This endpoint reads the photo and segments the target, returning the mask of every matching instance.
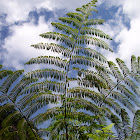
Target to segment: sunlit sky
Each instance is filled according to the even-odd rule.
[[[38,34],[46,32],[54,31],[54,29],[51,25],[51,22],[57,21],[60,16],[64,16],[68,12],[74,12],[76,8],[80,7],[84,4],[88,3],[91,0],[29,0],[0,0],[0,57],[0,61],[4,66],[8,68],[23,69],[26,62],[31,58],[36,57],[42,55],[47,55],[48,52],[39,50],[34,50],[36,49],[30,47],[30,45],[35,43],[46,42],[46,39],[42,39]],[[110,53],[104,52],[104,54],[108,59],[114,61],[116,57],[123,59],[130,66],[130,58],[132,54],[138,56],[140,55],[140,43],[139,39],[140,27],[140,0],[100,0],[96,3],[99,14],[93,14],[93,18],[101,18],[106,20],[105,24],[99,27],[102,30],[113,38],[113,41],[108,42],[113,49],[115,53]],[[52,54],[49,53],[49,55],[54,55]]]

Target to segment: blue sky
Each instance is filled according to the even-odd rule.
[[[0,3],[1,8],[0,11],[0,61],[4,66],[8,68],[23,69],[24,65],[23,64],[27,62],[30,58],[48,54],[48,52],[40,50],[36,50],[30,47],[30,45],[35,43],[46,42],[46,40],[39,37],[39,34],[49,31],[54,31],[54,29],[51,25],[51,22],[57,21],[60,16],[64,16],[68,12],[73,12],[77,7],[81,7],[84,4],[88,3],[91,0],[73,0],[69,1],[63,0],[20,0],[1,0]],[[138,0],[124,0],[120,1],[116,0],[99,0],[99,2],[97,3],[99,14],[93,14],[93,18],[102,18],[106,20],[106,22],[103,26],[97,26],[113,38],[113,41],[109,41],[110,46],[114,49],[114,53],[103,52],[106,57],[110,60],[114,61],[116,57],[119,57],[125,61],[130,67],[130,56],[133,54],[137,56],[140,55],[140,43],[139,39],[140,25],[140,7],[139,9],[140,1]],[[57,55],[50,52],[49,51],[49,55]]]

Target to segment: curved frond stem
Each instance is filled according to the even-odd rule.
[[[117,86],[121,84],[122,81],[120,81],[118,82],[117,83],[114,87],[110,89],[109,93],[105,96],[104,97],[103,101],[99,104],[100,108],[106,99],[112,92]],[[124,76],[124,80],[125,78],[127,76]]]

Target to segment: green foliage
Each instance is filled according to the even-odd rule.
[[[139,137],[139,111],[137,111],[135,106],[140,106],[138,99],[140,92],[140,90],[137,82],[140,82],[140,56],[137,60],[133,55],[131,59],[131,73],[130,71],[122,60],[118,58],[116,60],[117,64],[106,59],[101,53],[94,49],[88,48],[87,45],[92,45],[94,48],[99,47],[104,50],[113,52],[110,47],[103,39],[112,39],[102,31],[90,26],[92,25],[103,24],[105,20],[99,19],[88,19],[94,10],[97,13],[95,2],[96,4],[97,0],[93,0],[80,8],[77,8],[75,13],[67,13],[67,17],[60,17],[59,19],[61,23],[52,23],[52,26],[56,27],[61,32],[49,32],[40,34],[41,37],[54,40],[59,43],[39,43],[31,46],[37,49],[41,49],[50,50],[57,53],[61,53],[64,57],[44,56],[40,56],[29,60],[25,65],[41,64],[45,64],[45,69],[36,70],[26,73],[23,77],[23,69],[15,72],[5,70],[0,72],[0,78],[8,76],[0,88],[1,93],[0,100],[3,105],[0,109],[0,115],[1,117],[3,112],[7,112],[10,108],[15,110],[9,113],[1,122],[2,126],[0,133],[6,139],[10,134],[11,136],[10,129],[16,121],[16,136],[21,139],[42,139],[39,137],[45,136],[49,139],[76,140],[89,139],[117,139],[121,140],[129,138]],[[36,129],[38,126],[48,120],[52,122],[45,128]],[[128,110],[134,114],[133,127],[131,128]],[[112,133],[111,129],[113,125],[116,131],[116,136]],[[35,113],[45,106],[45,109],[42,113]],[[113,124],[107,125],[107,120],[110,120]],[[17,82],[16,86],[11,89],[14,82]],[[8,135],[5,135],[8,130]],[[51,65],[53,69],[49,68]]]
[[[88,137],[94,140],[107,140],[111,138],[115,138],[115,137],[112,132],[111,130],[113,125],[115,124],[111,124],[108,126],[101,129],[103,130],[97,130],[96,129],[95,134],[88,134]]]

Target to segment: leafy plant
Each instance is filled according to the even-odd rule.
[[[67,17],[60,17],[59,19],[61,23],[51,23],[60,32],[49,32],[41,34],[41,37],[58,41],[58,44],[52,43],[39,43],[31,46],[37,49],[41,49],[50,50],[56,53],[61,53],[63,57],[45,56],[40,56],[36,58],[33,58],[26,63],[26,65],[43,64],[48,68],[50,65],[55,67],[52,69],[43,69],[32,71],[23,76],[17,85],[10,91],[12,84],[24,71],[19,71],[8,73],[11,74],[4,82],[0,90],[2,94],[0,98],[1,102],[6,103],[0,110],[0,114],[11,107],[13,107],[16,111],[4,119],[3,126],[11,125],[17,116],[19,116],[18,127],[18,134],[20,138],[25,139],[29,137],[32,139],[40,139],[40,136],[46,136],[50,139],[64,139],[68,140],[75,139],[90,139],[95,137],[105,139],[117,139],[117,137],[121,140],[129,138],[133,138],[135,134],[139,137],[139,118],[139,110],[135,111],[135,105],[139,107],[138,97],[140,96],[140,91],[137,84],[140,80],[140,71],[139,56],[137,61],[135,56],[132,56],[131,63],[131,73],[130,71],[122,60],[117,57],[116,61],[119,67],[113,62],[107,60],[99,51],[87,47],[91,46],[113,52],[109,45],[103,40],[107,39],[112,40],[109,36],[102,31],[96,28],[96,25],[105,23],[103,19],[89,19],[93,11],[97,12],[95,3],[98,1],[93,0],[80,8],[77,8],[75,13],[67,13]],[[51,121],[48,127],[37,130],[34,129],[47,120]],[[116,138],[110,130],[112,124],[106,127],[108,119],[114,124],[116,132]],[[135,115],[132,128],[131,128],[128,110]],[[40,110],[41,107],[46,107],[43,113],[34,113]]]
[[[23,77],[22,80],[21,79],[11,91],[10,88],[12,88],[12,84],[21,76],[24,71],[22,70],[15,71],[15,72],[7,70],[1,70],[0,73],[1,79],[5,78],[3,83],[0,88],[0,93],[1,91],[0,98],[0,103],[1,101],[0,108],[0,139],[5,140],[14,140],[12,139],[20,140],[18,139],[23,140],[28,139],[26,140],[33,139],[41,139],[37,134],[37,130],[34,126],[28,119],[28,117],[36,111],[35,108],[36,103],[33,102],[34,96],[35,96],[33,92],[32,95],[27,95],[23,97],[21,97],[22,95],[21,90],[31,83],[37,81],[37,79],[31,79]],[[1,67],[2,69],[2,64]]]
[[[115,124],[111,124],[108,126],[101,129],[103,130],[97,130],[96,129],[95,134],[91,134],[87,135],[90,136],[88,137],[94,140],[108,140],[110,138],[114,138],[116,137],[112,135],[112,130],[111,132],[112,126]]]

